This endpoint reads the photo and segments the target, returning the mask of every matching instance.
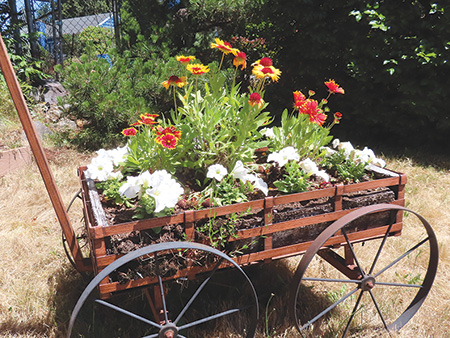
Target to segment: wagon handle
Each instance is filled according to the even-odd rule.
[[[78,270],[86,270],[86,265],[81,253],[80,246],[76,239],[75,233],[65,208],[57,187],[42,146],[33,124],[32,119],[11,62],[8,55],[7,50],[2,37],[0,33],[0,66],[10,93],[29,143],[33,154],[35,158],[42,177],[54,209],[65,237],[68,243],[77,266]]]

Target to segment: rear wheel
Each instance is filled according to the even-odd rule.
[[[293,281],[291,310],[298,329],[304,337],[328,337],[365,336],[369,332],[379,329],[383,331],[398,331],[414,316],[428,295],[436,274],[438,262],[438,247],[436,237],[429,223],[422,217],[416,213],[403,207],[389,204],[380,204],[361,208],[346,215],[332,224],[318,236],[301,259]],[[381,234],[364,242],[353,241],[350,223],[368,214],[381,211],[391,211],[392,220],[396,219],[396,212],[408,212],[407,225],[401,229],[401,236],[396,236],[394,221],[389,225],[378,229]],[[338,248],[330,243],[341,243]],[[418,218],[414,220],[409,215],[414,215]]]

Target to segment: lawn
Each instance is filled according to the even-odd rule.
[[[36,165],[32,164],[0,178],[0,263],[0,337],[63,337],[72,308],[87,283],[69,264],[62,247],[60,228]],[[450,218],[449,204],[450,194],[450,159],[420,154],[413,156],[384,156],[390,169],[406,173],[408,177],[406,196],[408,207],[425,217],[432,225],[437,235],[440,248],[440,262],[436,280],[429,296],[415,317],[395,337],[450,337],[450,293],[445,286],[450,276],[449,261],[449,248],[445,245],[449,240],[450,230],[447,225]],[[257,337],[289,337],[301,337],[288,322],[285,309],[288,299],[287,284],[299,258],[292,258],[262,266],[249,272],[252,281],[257,285],[266,284],[261,302],[262,312]],[[67,205],[79,188],[75,170],[77,166],[88,163],[90,156],[66,149],[54,149],[48,153],[50,164],[63,199]],[[81,225],[81,206],[76,202],[68,213],[75,226]],[[209,337],[228,337],[224,328],[219,332],[211,332]],[[265,314],[265,309],[270,293],[274,295]],[[375,331],[364,336],[376,336]],[[270,313],[270,318],[265,321],[265,316]],[[410,216],[405,222],[410,222]]]

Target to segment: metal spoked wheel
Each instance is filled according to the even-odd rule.
[[[292,283],[292,302],[290,306],[296,325],[303,337],[365,337],[379,331],[398,331],[411,319],[421,306],[430,291],[438,267],[438,247],[436,237],[429,223],[420,215],[403,207],[389,204],[381,204],[361,208],[346,215],[332,224],[317,237],[301,259]],[[369,240],[361,241],[352,240],[356,233],[352,233],[352,222],[365,220],[364,216],[381,211],[390,213],[392,224],[382,227],[382,232]],[[408,224],[401,229],[401,237],[395,230],[395,218],[398,212],[403,212]],[[345,243],[333,247],[333,243]]]
[[[110,264],[91,281],[78,300],[71,317],[67,337],[136,337],[149,338],[204,337],[206,332],[212,333],[216,330],[226,328],[231,331],[232,337],[254,337],[258,315],[258,302],[256,292],[250,280],[241,267],[225,254],[209,246],[187,242],[168,242],[148,246],[129,253]],[[96,298],[93,291],[106,278],[119,278],[125,274],[133,273],[131,268],[137,262],[148,263],[134,272],[140,275],[145,269],[156,282],[154,286],[137,293],[143,290],[131,290],[119,293],[106,300]],[[209,271],[191,277],[190,272],[200,265],[207,266]],[[177,272],[176,265],[181,266],[182,275],[173,276]],[[234,268],[220,270],[225,264]]]

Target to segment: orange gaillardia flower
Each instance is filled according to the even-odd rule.
[[[206,73],[210,71],[209,67],[202,64],[188,64],[186,67],[187,70],[196,75],[201,75]]]
[[[135,128],[131,127],[132,128],[127,128],[122,131],[121,133],[125,136],[135,136],[137,134],[137,130]]]
[[[334,94],[339,93],[339,94],[343,94],[345,93],[344,89],[339,86],[339,85],[335,83],[335,81],[330,79],[329,81],[325,82],[325,84],[328,88],[330,93]]]
[[[259,93],[255,92],[251,94],[248,101],[251,106],[255,106],[256,105],[261,109],[264,104],[264,100],[261,97]]]
[[[180,56],[176,56],[176,60],[182,63],[182,64],[186,64],[195,59],[195,56],[186,56],[182,55]]]
[[[242,69],[246,68],[246,60],[247,58],[245,53],[240,51],[238,51],[233,61],[233,65],[236,67],[241,66],[241,70]]]
[[[183,77],[177,77],[179,76],[171,75],[168,80],[163,82],[162,85],[167,89],[169,89],[170,86],[177,86],[181,88],[187,84],[186,77],[182,76]]]
[[[223,52],[224,54],[228,54],[231,53],[235,54],[239,51],[238,50],[231,47],[230,43],[227,42],[219,39],[217,38],[215,38],[215,43],[211,43],[211,48],[216,48]]]

